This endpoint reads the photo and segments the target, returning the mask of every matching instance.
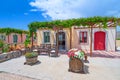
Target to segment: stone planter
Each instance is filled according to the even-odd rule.
[[[84,73],[84,65],[83,60],[76,58],[72,57],[71,59],[70,57],[69,63],[69,67],[68,71],[79,73]]]
[[[26,57],[26,62],[24,64],[32,65],[38,62],[38,55],[37,57],[29,58]]]

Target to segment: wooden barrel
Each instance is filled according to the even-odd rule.
[[[32,58],[26,58],[26,64],[34,64],[38,62],[37,58],[39,57],[34,57]]]
[[[69,69],[68,70],[73,72],[80,73],[80,72],[83,73],[84,71],[84,65],[83,60],[76,58],[72,57],[71,59],[70,57],[69,64]]]

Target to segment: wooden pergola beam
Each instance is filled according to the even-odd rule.
[[[72,47],[72,28],[70,28],[70,50]]]
[[[90,32],[91,30],[90,35],[90,56],[92,56],[92,42],[93,40],[92,35],[92,31],[93,29],[91,25]]]
[[[59,32],[58,34],[59,30],[57,30],[56,33],[56,48],[57,46],[56,51],[56,56],[58,56],[58,50],[59,46],[58,41],[58,36]]]

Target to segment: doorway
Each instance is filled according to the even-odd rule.
[[[99,32],[95,32],[94,37],[94,50],[105,50],[105,32],[101,31],[97,31]]]
[[[65,50],[66,49],[65,45],[66,47],[66,42],[65,38],[66,40],[65,36],[65,32],[58,32],[58,48],[61,52],[61,50]]]

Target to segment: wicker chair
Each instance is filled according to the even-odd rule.
[[[38,49],[41,55],[41,52],[46,52],[45,48],[45,44],[40,44],[39,48]]]
[[[51,45],[51,44],[46,44],[45,50],[46,48],[46,54],[47,52],[50,57]]]
[[[49,55],[55,57],[59,56],[57,54],[57,52],[56,45],[54,43],[51,48],[50,53]]]
[[[40,44],[40,47],[38,49],[41,55],[42,51],[43,52],[47,53],[49,56],[51,48],[51,44]]]

